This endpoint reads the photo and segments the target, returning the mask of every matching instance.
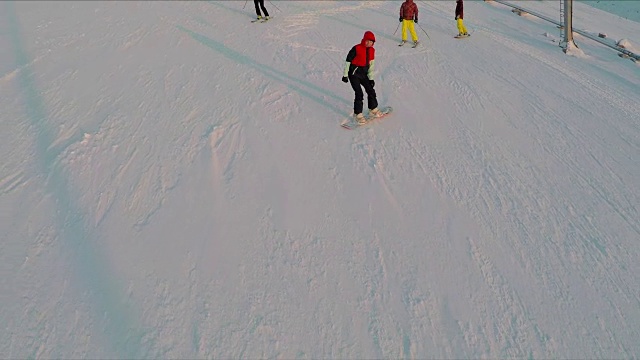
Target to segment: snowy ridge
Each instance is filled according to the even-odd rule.
[[[397,1],[289,1],[266,5],[274,19],[259,25],[248,23],[255,14],[239,2],[204,2],[0,2],[0,106],[3,110],[0,173],[0,288],[9,290],[0,294],[0,358],[635,358],[640,356],[640,262],[640,103],[638,64],[622,59],[600,44],[576,38],[582,53],[569,57],[558,48],[558,29],[536,18],[515,16],[506,5],[465,1],[465,22],[474,36],[455,42],[454,3],[420,1],[421,47],[397,48]],[[338,124],[350,116],[353,93],[341,80],[345,55],[367,29],[376,33],[376,89],[381,106],[393,106],[394,113],[381,122],[353,131],[344,131]],[[637,48],[640,25],[576,2],[574,25],[592,32],[602,31]],[[554,18],[558,2],[530,2],[531,9]]]

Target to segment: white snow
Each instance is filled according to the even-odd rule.
[[[0,333],[0,358],[638,358],[640,349],[640,65],[618,56],[614,50],[576,34],[577,57],[559,49],[560,29],[532,16],[520,17],[496,2],[465,1],[465,22],[473,36],[455,40],[454,1],[420,1],[419,48],[397,47],[397,1],[266,1],[273,20],[252,25],[253,5],[238,1],[180,2],[0,2]],[[376,33],[376,87],[380,104],[394,106],[394,114],[377,123],[349,132],[338,125],[351,114],[353,91],[340,81],[345,56],[367,29]],[[575,2],[574,26],[639,49],[640,23]],[[526,1],[519,5],[558,19],[558,1]]]

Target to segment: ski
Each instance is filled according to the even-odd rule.
[[[407,42],[408,41],[403,41],[397,45],[400,47],[404,46]],[[412,48],[415,48],[419,45],[419,41],[418,43],[417,41],[412,44]]]
[[[470,34],[466,34],[468,35],[458,35],[454,36],[454,38],[459,39],[470,37]]]

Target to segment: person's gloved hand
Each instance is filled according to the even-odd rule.
[[[374,80],[370,80],[370,83],[373,88],[375,85],[375,81]]]
[[[342,78],[342,82],[347,83],[348,83],[348,77],[344,76]]]
[[[399,22],[402,22],[403,21],[402,17],[399,17]]]

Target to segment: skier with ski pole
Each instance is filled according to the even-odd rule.
[[[459,32],[457,36],[455,37],[459,38],[464,37],[470,36],[469,35],[466,28],[463,23],[463,0],[456,0],[455,19],[457,23],[457,27]]]
[[[407,29],[411,33],[412,39],[414,43],[413,47],[416,47],[418,44],[418,37],[415,30],[414,23],[418,23],[418,8],[413,0],[405,0],[402,4],[400,8],[399,16],[399,20],[402,24],[402,40],[399,46],[401,46],[405,44],[407,40]]]

